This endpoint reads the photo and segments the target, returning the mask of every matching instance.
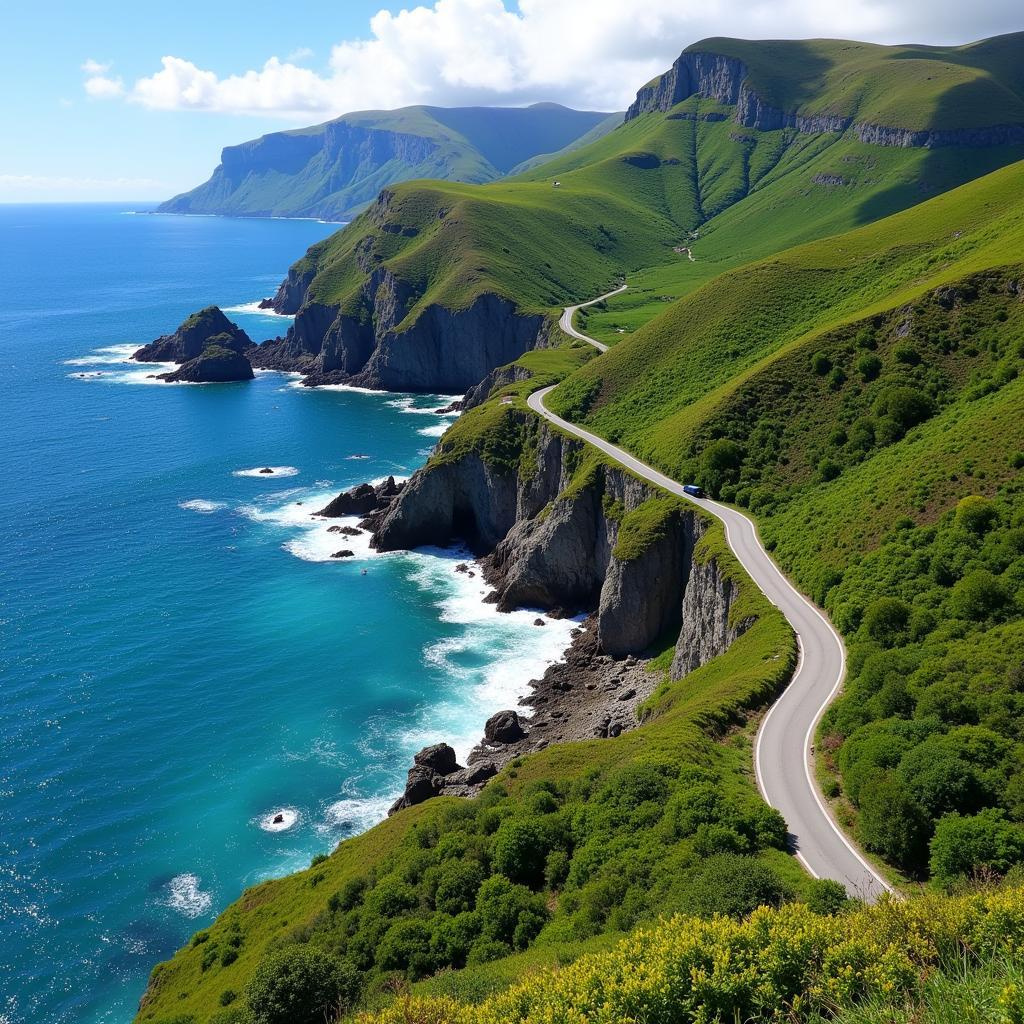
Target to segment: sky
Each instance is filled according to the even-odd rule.
[[[413,103],[511,105],[551,100],[584,109],[623,110],[641,85],[668,67],[686,45],[711,35],[756,38],[846,37],[882,42],[958,43],[1024,28],[1021,0],[841,0],[537,0],[438,0],[417,6],[362,0],[296,0],[290,4],[228,0],[176,0],[172,5],[116,1],[65,2],[9,5],[3,16],[5,58],[0,64],[0,90],[6,99],[0,119],[0,202],[157,200],[205,181],[218,162],[221,148],[272,131],[318,123],[352,110],[396,107]]]

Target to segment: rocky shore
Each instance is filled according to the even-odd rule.
[[[445,743],[421,751],[409,772],[406,788],[392,812],[441,794],[470,796],[513,759],[561,742],[615,738],[638,725],[638,709],[665,676],[648,668],[653,652],[675,637],[670,677],[677,680],[724,652],[751,624],[733,615],[737,585],[712,556],[698,549],[709,522],[696,511],[611,464],[596,463],[582,480],[578,473],[583,446],[519,411],[506,414],[523,420],[502,426],[525,447],[519,460],[490,465],[477,451],[429,463],[404,484],[362,485],[336,497],[320,514],[363,515],[358,527],[372,531],[371,545],[381,551],[468,542],[479,560],[457,566],[456,571],[481,574],[492,589],[489,598],[502,610],[528,607],[545,609],[550,616],[587,615],[563,658],[535,680],[519,708],[501,711],[487,722],[482,740],[461,766]],[[538,616],[536,627],[543,630],[546,619]]]
[[[520,709],[499,711],[487,720],[483,737],[468,755],[466,767],[457,764],[453,748],[444,743],[425,748],[416,755],[403,794],[391,808],[389,814],[439,795],[469,797],[477,794],[491,777],[518,757],[533,753],[553,744],[587,740],[616,738],[639,724],[639,706],[651,696],[662,677],[649,668],[650,660],[632,655],[617,661],[601,651],[597,639],[596,621],[591,617],[575,633],[574,640],[561,661],[549,667],[541,678],[529,681],[531,692],[521,703]]]

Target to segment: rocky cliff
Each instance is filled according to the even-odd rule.
[[[192,314],[171,334],[163,336],[134,352],[133,359],[143,362],[171,362],[184,363],[199,357],[207,346],[212,343],[240,354],[253,348],[253,343],[246,333],[227,318],[217,306],[209,306]]]
[[[735,107],[734,121],[745,127],[765,131],[790,129],[803,133],[841,133],[851,129],[863,143],[899,147],[927,147],[962,146],[976,148],[1024,142],[1024,124],[997,124],[992,126],[952,129],[938,128],[916,131],[858,120],[855,116],[832,113],[809,114],[783,110],[764,101],[749,85],[747,65],[737,58],[711,52],[684,51],[667,72],[640,89],[624,117],[627,122],[645,113],[666,111],[693,95]]]
[[[581,458],[594,459],[579,442],[561,435],[525,412],[507,410],[501,430],[506,438],[504,462],[489,461],[480,451],[468,451],[455,458],[440,457],[414,475],[380,520],[372,543],[380,550],[396,550],[463,539],[484,557],[485,571],[499,608],[539,607],[563,613],[595,612],[598,642],[604,654],[617,658],[638,654],[673,633],[680,637],[676,660],[682,675],[723,652],[745,626],[729,622],[735,584],[722,577],[714,562],[700,563],[694,549],[709,523],[696,511],[615,466],[593,461],[578,469]],[[509,446],[519,444],[519,462],[509,460]],[[492,450],[502,442],[494,437],[481,451]]]
[[[545,346],[551,324],[544,315],[521,313],[511,301],[491,293],[480,295],[465,309],[451,310],[437,304],[425,307],[410,324],[404,323],[415,300],[411,287],[384,267],[373,268],[348,310],[309,299],[309,287],[315,273],[305,268],[292,270],[274,298],[275,308],[282,313],[297,311],[295,322],[284,338],[262,344],[249,355],[256,367],[305,373],[307,384],[348,383],[356,386],[398,391],[463,393],[479,384],[493,369],[511,363],[528,350]]]

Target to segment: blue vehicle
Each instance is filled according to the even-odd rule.
[[[703,488],[695,484],[688,484],[683,486],[684,492],[688,495],[697,498],[705,498],[706,494]]]

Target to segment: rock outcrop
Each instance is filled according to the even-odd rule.
[[[136,351],[133,356],[136,361],[185,363],[202,355],[205,348],[212,343],[241,355],[254,347],[253,343],[246,333],[227,318],[217,306],[210,306],[191,314],[173,334],[163,336]]]
[[[230,335],[215,335],[209,345],[197,356],[183,363],[177,370],[158,375],[159,379],[169,382],[208,383],[224,383],[251,380],[254,376],[253,369],[246,356],[225,346],[221,340],[230,341]]]
[[[327,518],[335,518],[359,516],[366,516],[387,506],[402,490],[405,482],[396,482],[393,476],[374,486],[368,483],[364,483],[341,493],[315,514]],[[338,531],[350,535],[354,535],[350,528]],[[360,530],[353,530],[357,535]]]
[[[663,112],[694,95],[736,107],[734,121],[746,127],[763,131],[791,129],[801,133],[840,133],[852,130],[861,142],[883,146],[932,148],[950,146],[977,148],[1024,142],[1024,125],[1002,124],[976,128],[913,130],[858,121],[855,117],[831,113],[811,114],[783,110],[764,101],[749,85],[747,65],[737,58],[710,52],[684,51],[667,72],[639,90],[625,117],[626,122],[648,112]]]

